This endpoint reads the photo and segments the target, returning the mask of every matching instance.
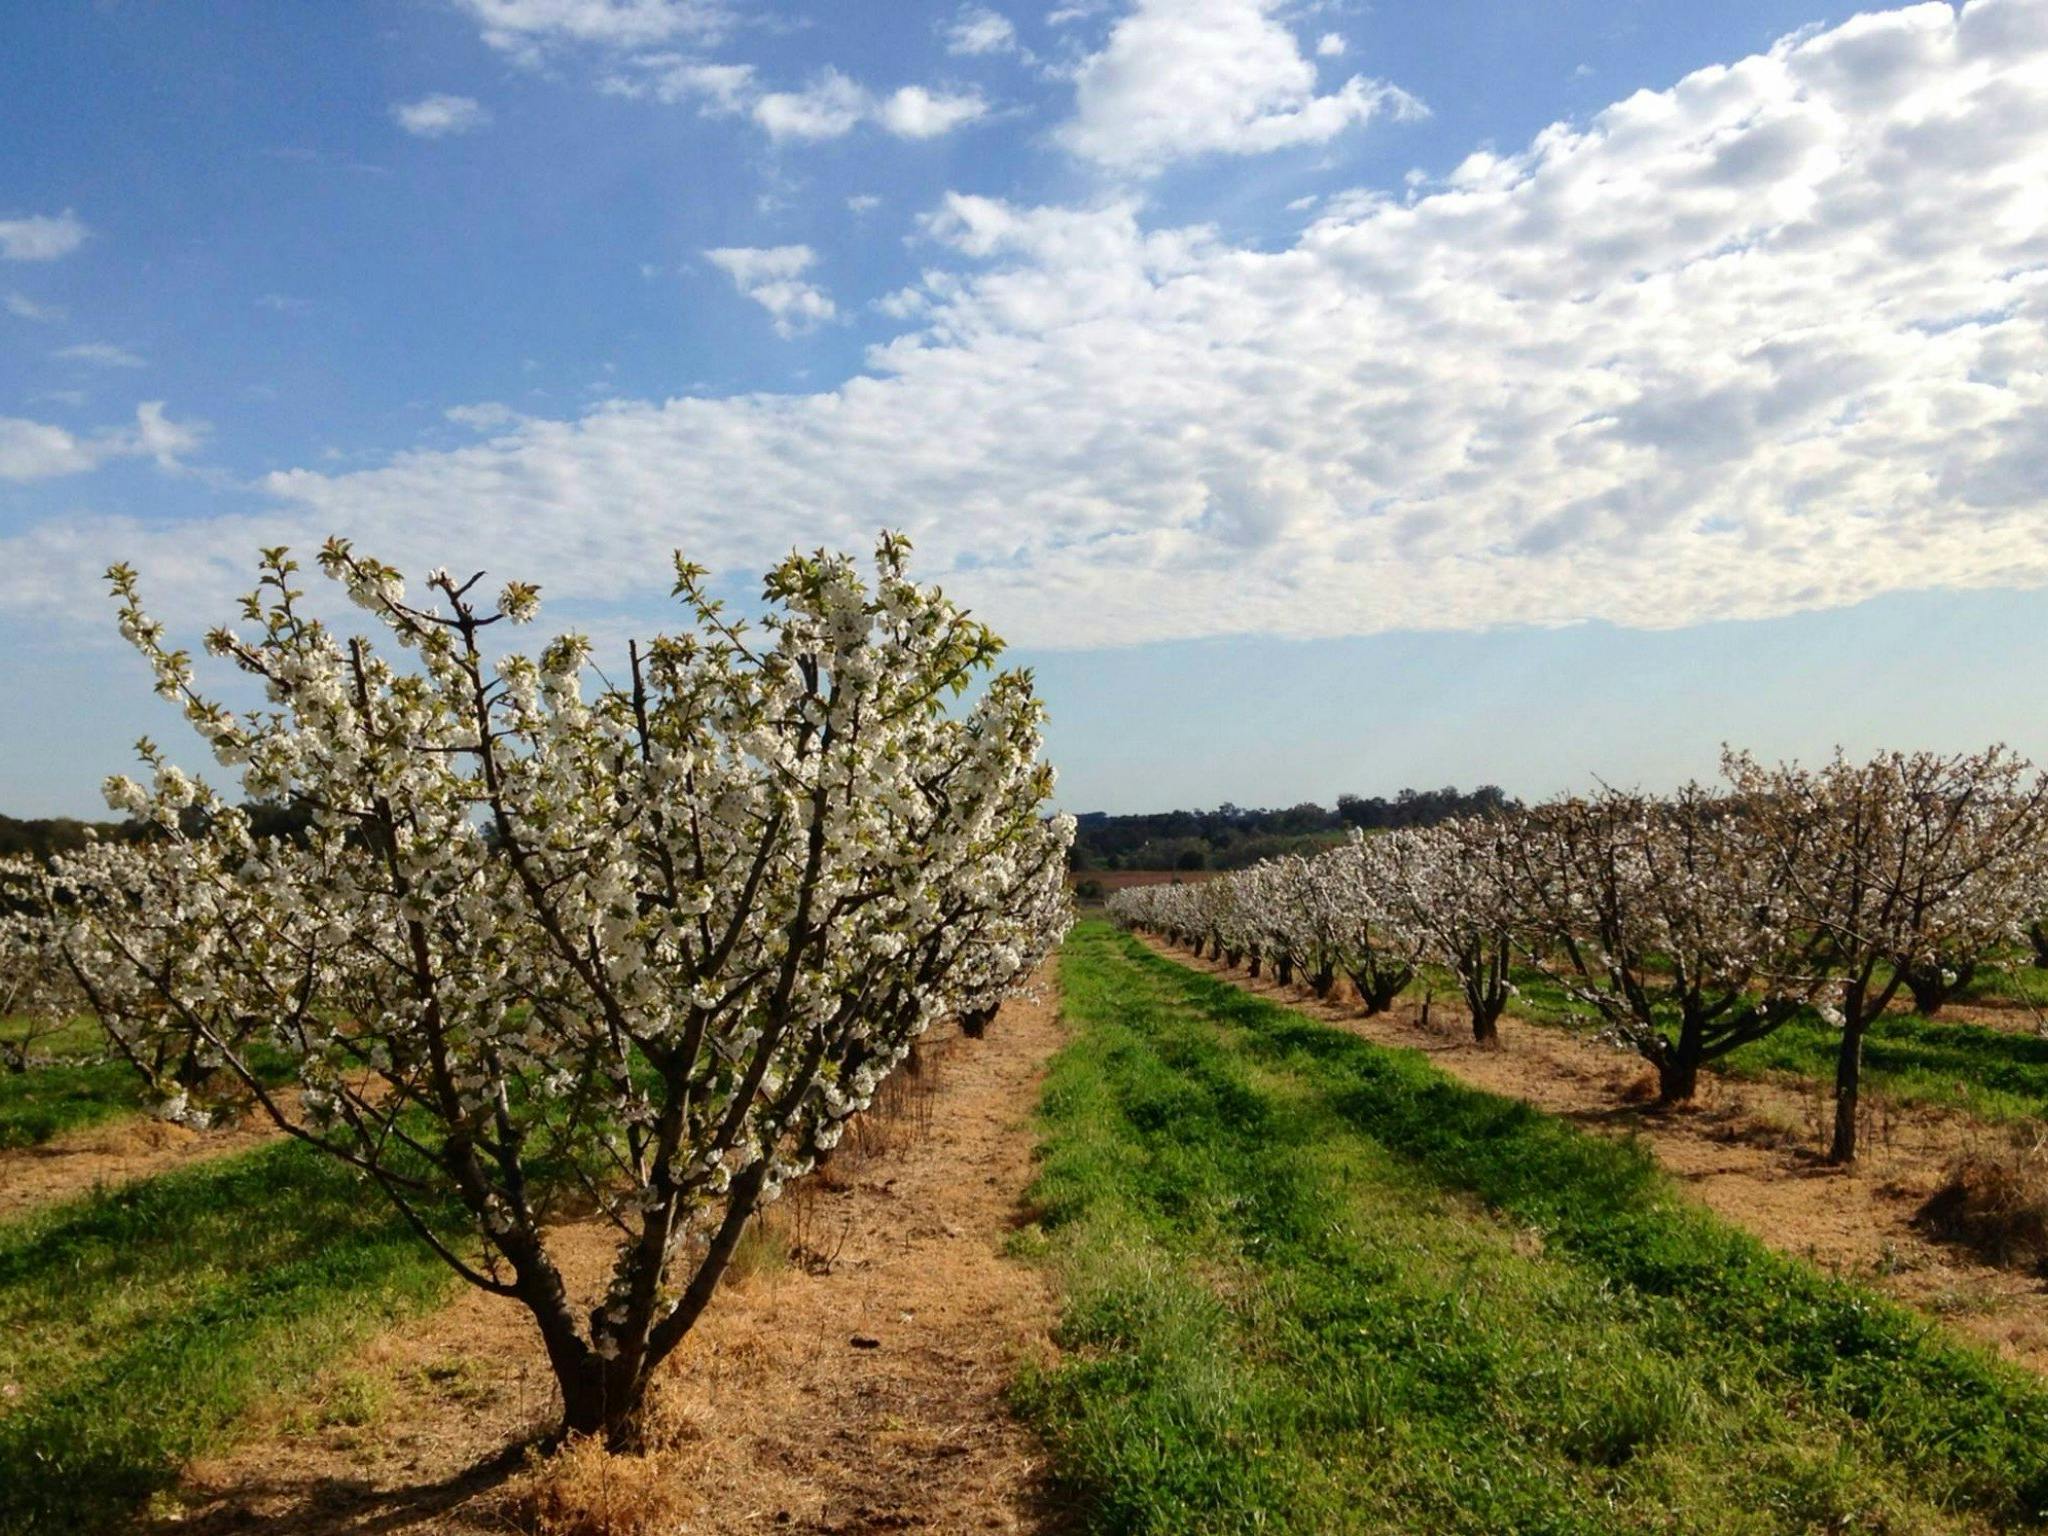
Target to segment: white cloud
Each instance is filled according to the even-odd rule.
[[[566,45],[611,49],[648,48],[687,39],[700,40],[718,36],[731,23],[731,10],[724,0],[455,0],[459,7],[476,21],[487,44],[527,62],[535,61],[548,47]]]
[[[859,124],[873,109],[870,96],[861,86],[837,70],[827,68],[802,90],[766,92],[755,100],[751,109],[754,120],[773,139],[819,140],[842,136]]]
[[[82,244],[91,232],[70,210],[59,215],[37,215],[0,219],[0,258],[19,261],[53,260],[70,254]]]
[[[986,115],[987,103],[975,92],[950,93],[912,84],[879,98],[843,73],[827,68],[801,90],[766,92],[753,99],[749,110],[754,121],[774,140],[816,141],[841,137],[870,120],[897,137],[916,139],[934,138]]]
[[[958,55],[978,56],[1014,51],[1017,46],[1015,29],[1007,17],[985,6],[969,5],[964,7],[944,32],[948,52]]]
[[[517,424],[526,419],[520,413],[504,403],[491,401],[451,407],[444,411],[445,420],[480,433],[495,432]]]
[[[719,248],[705,251],[706,258],[730,275],[739,291],[768,311],[778,334],[787,339],[836,318],[836,306],[823,290],[801,278],[816,262],[815,252],[806,244],[766,248]]]
[[[125,429],[110,429],[82,436],[61,427],[20,418],[0,417],[0,481],[26,482],[86,472],[109,460],[124,457],[149,457],[166,469],[176,469],[182,456],[199,446],[207,429],[203,423],[170,421],[161,402],[147,402],[137,407],[135,426]]]
[[[845,199],[847,209],[856,215],[865,215],[881,205],[882,199],[878,196],[871,194],[855,194]]]
[[[887,131],[899,137],[918,139],[937,137],[987,114],[987,104],[979,95],[971,92],[954,94],[933,91],[912,84],[895,91],[881,103],[875,117]]]
[[[67,346],[51,354],[58,359],[98,367],[141,368],[146,366],[146,360],[132,351],[109,343],[93,342]]]
[[[431,94],[411,102],[392,104],[392,117],[404,131],[415,136],[433,138],[465,134],[487,126],[492,115],[473,97],[445,94]]]
[[[1424,111],[1420,102],[1392,84],[1356,75],[1333,93],[1318,94],[1316,69],[1293,33],[1275,17],[1279,0],[1138,0],[1112,30],[1104,48],[1084,61],[1076,78],[1076,112],[1058,135],[1069,151],[1114,172],[1153,175],[1175,161],[1213,153],[1257,154],[1297,145],[1326,142],[1347,129],[1381,115],[1412,117]]]
[[[633,60],[633,68],[639,73],[613,75],[603,83],[606,93],[627,96],[651,95],[666,104],[695,101],[706,115],[725,115],[744,111],[755,93],[755,71],[751,65],[710,63],[669,55],[657,55]]]
[[[883,523],[917,538],[921,564],[1016,642],[1067,647],[1230,633],[1342,634],[1584,620],[1658,627],[1846,604],[1889,590],[2048,582],[2048,7],[2039,0],[1977,0],[1869,16],[1627,100],[1413,191],[1335,197],[1292,246],[1239,248],[1210,230],[1146,228],[1135,196],[1082,208],[1032,208],[957,195],[924,224],[934,270],[888,303],[909,327],[843,386],[816,393],[612,402],[571,420],[521,420],[490,439],[343,474],[298,468],[267,477],[271,502],[245,515],[134,526],[56,519],[0,541],[0,606],[59,616],[88,596],[110,546],[174,577],[166,614],[209,620],[239,587],[254,546],[345,533],[386,559],[544,576],[554,601],[608,603],[639,596],[670,546],[738,576],[796,545],[864,546]],[[723,264],[743,290],[803,280],[813,264],[799,246]],[[66,442],[39,437],[15,451],[61,463]]]
[[[0,417],[0,481],[25,482],[82,472],[95,466],[98,460],[89,446],[64,428],[20,418]]]
[[[1346,51],[1347,45],[1344,36],[1335,32],[1328,32],[1321,35],[1317,42],[1316,53],[1318,57],[1327,58],[1341,57]]]
[[[60,307],[39,303],[18,292],[9,292],[5,297],[5,306],[8,312],[17,318],[39,323],[50,323],[60,321],[65,318],[65,310]]]

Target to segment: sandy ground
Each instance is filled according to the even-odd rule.
[[[194,1467],[176,1498],[160,1505],[159,1531],[316,1533],[495,1532],[536,1528],[535,1499],[553,1492],[592,1517],[558,1527],[589,1532],[806,1533],[1053,1531],[1060,1521],[1042,1498],[1040,1450],[1003,1399],[1022,1356],[1048,1356],[1056,1303],[1041,1272],[1004,1256],[1032,1171],[1032,1116],[1044,1067],[1063,1039],[1048,967],[1043,998],[1009,1003],[981,1042],[951,1039],[926,1048],[924,1069],[823,1168],[773,1211],[768,1233],[670,1364],[655,1393],[663,1446],[647,1459],[590,1457],[584,1467],[520,1473],[518,1447],[552,1422],[553,1390],[530,1323],[515,1305],[467,1291],[441,1311],[383,1336],[358,1357],[332,1370],[306,1402],[278,1405],[227,1455]],[[609,1256],[605,1232],[581,1225],[556,1233],[573,1284],[594,1292]]]
[[[136,1113],[96,1126],[62,1134],[40,1145],[0,1150],[0,1222],[44,1204],[76,1198],[103,1186],[112,1186],[258,1146],[280,1134],[266,1117],[255,1113],[232,1126],[216,1130],[197,1131]]]
[[[1912,1220],[1959,1150],[2000,1134],[1954,1114],[1876,1104],[1864,1127],[1865,1156],[1853,1170],[1836,1169],[1821,1159],[1833,1108],[1826,1091],[1782,1083],[1705,1078],[1696,1107],[1664,1113],[1642,1103],[1655,1083],[1640,1060],[1562,1031],[1505,1018],[1500,1049],[1479,1049],[1469,1039],[1469,1021],[1455,998],[1437,997],[1425,1026],[1412,1004],[1370,1019],[1343,1001],[1322,1002],[1300,987],[1284,988],[1147,938],[1158,952],[1381,1043],[1419,1048],[1444,1070],[1477,1087],[1518,1098],[1602,1133],[1638,1137],[1694,1198],[1759,1238],[1835,1272],[1860,1278],[2024,1366],[2048,1373],[2048,1287],[2037,1277],[1980,1263],[1958,1247],[1923,1236]]]

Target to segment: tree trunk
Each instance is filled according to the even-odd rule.
[[[1311,989],[1317,997],[1327,999],[1334,987],[1335,971],[1333,966],[1326,963],[1316,969],[1310,979]]]
[[[1261,976],[1262,960],[1262,951],[1255,946],[1250,950],[1249,963],[1249,974],[1251,978],[1257,979]]]
[[[1834,1123],[1829,1162],[1847,1165],[1855,1160],[1857,1153],[1857,1115],[1861,1051],[1866,1024],[1851,1018],[1845,1025],[1837,1061]]]
[[[2029,936],[2034,954],[2033,964],[2035,968],[2048,969],[2048,924],[2038,922],[2030,925]]]
[[[1282,987],[1290,985],[1293,979],[1294,963],[1291,954],[1283,953],[1276,958],[1276,979]]]
[[[1483,992],[1467,992],[1467,1004],[1471,1016],[1473,1037],[1476,1044],[1493,1048],[1499,1044],[1498,1020],[1505,1007],[1505,997]]]
[[[1696,1094],[1698,1075],[1698,1063],[1696,1059],[1686,1059],[1682,1054],[1675,1052],[1656,1064],[1659,1082],[1659,1104],[1668,1106],[1691,1101]]]
[[[1666,1106],[1690,1101],[1695,1095],[1703,1050],[1704,1028],[1698,1019],[1689,1017],[1683,1019],[1677,1044],[1654,1060],[1659,1079],[1659,1103]]]
[[[961,1028],[964,1035],[970,1038],[979,1039],[984,1037],[989,1024],[998,1012],[996,1006],[962,1011],[960,1018]]]
[[[1193,958],[1199,959],[1203,957],[1204,939],[1201,935],[1197,935],[1194,939],[1192,945],[1192,952]]]
[[[639,1450],[644,1430],[643,1415],[649,1373],[641,1370],[630,1377],[614,1363],[592,1354],[582,1368],[557,1376],[564,1403],[561,1437],[603,1435],[607,1448],[614,1451]]]

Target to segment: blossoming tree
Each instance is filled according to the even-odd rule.
[[[241,629],[215,630],[206,645],[260,682],[267,703],[238,714],[196,690],[192,661],[143,610],[132,571],[112,569],[123,629],[247,796],[306,808],[304,840],[257,840],[246,817],[143,743],[154,784],[110,780],[109,802],[160,826],[151,843],[58,862],[79,891],[64,943],[109,1029],[135,1047],[174,1041],[215,1062],[284,1129],[358,1169],[465,1280],[530,1310],[561,1388],[564,1430],[632,1439],[651,1373],[701,1316],[750,1217],[830,1146],[932,1019],[997,997],[1065,931],[1066,901],[1048,898],[1046,870],[1062,867],[1072,823],[1045,814],[1053,774],[1038,758],[1042,710],[1025,672],[991,673],[1000,641],[942,595],[909,579],[904,541],[883,538],[871,581],[840,555],[791,556],[768,574],[759,626],[732,621],[680,559],[676,583],[690,626],[630,652],[616,682],[595,671],[586,639],[566,634],[531,654],[495,651],[493,626],[533,619],[538,589],[514,581],[492,600],[440,570],[413,599],[395,571],[333,540],[319,567],[374,619],[384,644],[340,635],[310,611],[286,551],[268,550]],[[603,1214],[619,1244],[607,1292],[580,1316],[549,1245],[549,1216],[571,1194]],[[304,1114],[294,1115],[249,1060],[258,1043],[295,1062]]]
[[[2003,747],[1965,755],[1884,753],[1863,764],[1838,756],[1818,769],[1762,766],[1745,754],[1728,753],[1723,769],[1753,829],[1768,875],[1781,886],[1790,922],[1813,936],[1808,974],[1780,976],[1779,985],[1806,988],[1826,1019],[1839,1030],[1831,1159],[1840,1163],[1855,1159],[1861,1058],[1865,1034],[1914,974],[1979,960],[2020,942],[2039,907],[2044,857],[2048,859],[2048,780]]]
[[[1768,1034],[1789,1019],[1805,993],[1783,991],[1807,977],[1821,938],[1813,929],[1794,927],[1786,913],[1783,887],[1770,866],[1752,818],[1697,784],[1688,784],[1667,798],[1615,790],[1554,800],[1528,811],[1506,846],[1519,922],[1530,958],[1601,1019],[1608,1036],[1638,1053],[1657,1070],[1661,1103],[1691,1100],[1703,1065]]]

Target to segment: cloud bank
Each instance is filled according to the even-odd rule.
[[[1316,635],[1590,619],[1660,627],[1842,604],[1901,588],[2048,582],[2048,2],[1976,0],[1865,16],[1549,129],[1516,154],[1480,154],[1400,201],[1366,191],[1336,198],[1283,250],[1239,249],[1207,230],[1148,228],[1136,200],[1038,208],[955,194],[925,220],[932,270],[893,310],[912,328],[873,350],[863,374],[825,393],[613,402],[573,421],[518,419],[485,440],[341,475],[294,468],[267,477],[265,511],[165,529],[68,522],[0,541],[0,605],[49,613],[75,605],[111,553],[135,559],[206,598],[240,579],[254,543],[346,532],[386,558],[538,577],[557,600],[636,599],[671,546],[732,573],[754,570],[793,544],[865,545],[882,524],[913,534],[922,562],[1019,642],[1070,647],[1246,632]],[[801,283],[788,254],[753,278]]]

